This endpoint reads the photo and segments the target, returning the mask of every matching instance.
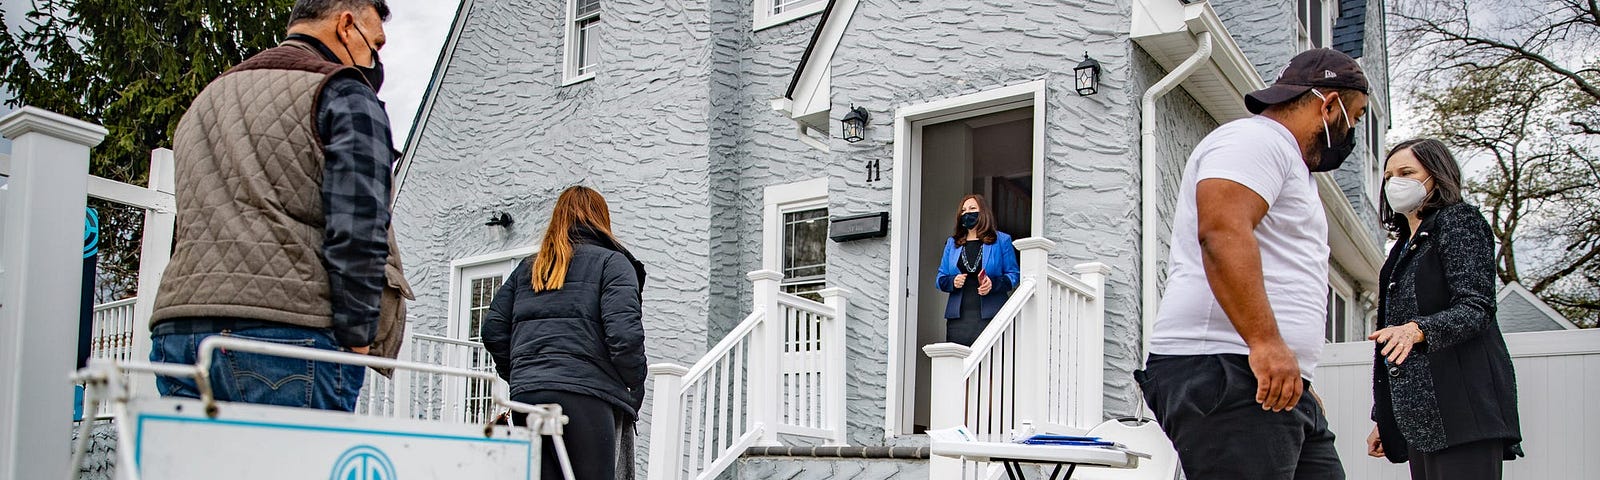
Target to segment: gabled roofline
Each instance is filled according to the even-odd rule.
[[[821,17],[813,32],[808,44],[801,57],[799,64],[791,78],[784,97],[793,100],[793,95],[801,79],[820,40],[838,0],[828,0],[827,5],[821,13]]]
[[[1566,330],[1576,330],[1580,329],[1563,315],[1556,311],[1536,295],[1518,282],[1512,282],[1503,286],[1497,296],[1497,303],[1502,302],[1511,295],[1516,295],[1522,297],[1526,300],[1543,314],[1554,321]]]
[[[459,0],[458,8],[447,38],[436,59],[430,80],[410,128],[400,161],[396,167],[394,184],[392,190],[391,198],[397,198],[416,153],[414,146],[431,116],[432,107],[436,103],[438,92],[447,69],[455,51],[467,18],[473,4],[473,0]]]

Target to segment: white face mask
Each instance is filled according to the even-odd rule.
[[[1411,214],[1421,207],[1429,192],[1425,187],[1423,181],[1404,177],[1394,177],[1387,180],[1384,189],[1385,195],[1391,209],[1397,213],[1404,214]]]

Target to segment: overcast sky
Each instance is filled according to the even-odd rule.
[[[385,82],[379,97],[385,101],[391,120],[397,148],[403,148],[413,120],[432,73],[435,62],[448,33],[459,3],[457,0],[388,0],[392,13],[391,19],[385,26],[388,42],[381,54],[386,69]],[[15,32],[25,21],[24,15],[31,9],[31,0],[0,0],[6,13],[7,28]],[[9,144],[0,138],[0,152],[9,151]],[[0,116],[11,110],[0,104]]]

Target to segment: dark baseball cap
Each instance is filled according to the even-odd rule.
[[[1247,109],[1252,113],[1259,114],[1270,106],[1295,99],[1315,87],[1350,89],[1369,94],[1368,82],[1359,64],[1345,53],[1329,48],[1318,48],[1305,51],[1293,57],[1271,87],[1246,94]]]

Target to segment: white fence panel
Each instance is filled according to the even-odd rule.
[[[1592,406],[1594,399],[1600,398],[1600,330],[1507,333],[1506,340],[1513,358],[1517,378],[1521,426],[1527,457],[1505,463],[1504,478],[1572,480],[1600,478],[1600,456],[1593,453],[1600,448],[1600,414]],[[1405,464],[1398,465],[1366,456],[1365,441],[1373,426],[1370,419],[1372,342],[1329,344],[1324,351],[1321,366],[1317,369],[1315,389],[1321,396],[1327,408],[1330,426],[1338,437],[1336,443],[1349,479],[1404,480],[1410,478]]]

